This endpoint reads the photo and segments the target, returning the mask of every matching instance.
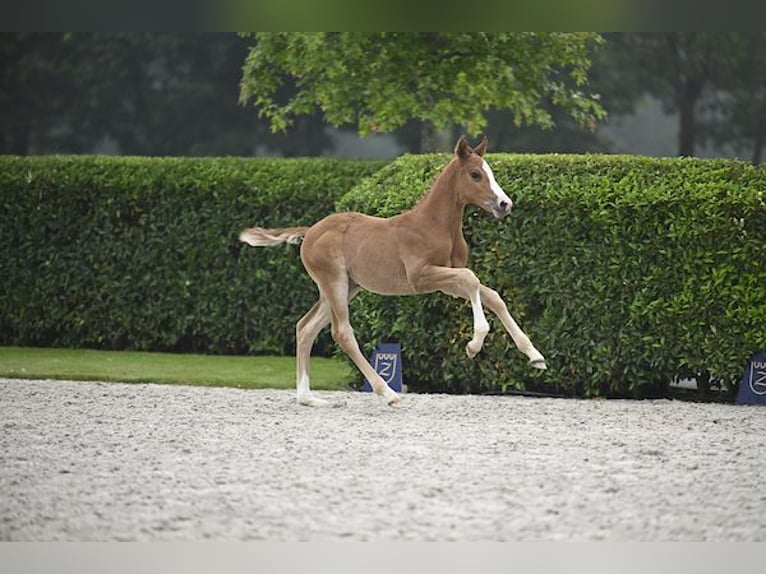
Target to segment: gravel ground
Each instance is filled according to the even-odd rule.
[[[61,541],[268,540],[272,541],[387,540],[766,541],[766,490],[762,487],[766,468],[766,408],[667,401],[591,401],[517,397],[406,395],[403,408],[391,409],[375,396],[362,393],[318,393],[343,402],[342,407],[314,409],[296,405],[293,392],[148,385],[0,379],[0,540]]]

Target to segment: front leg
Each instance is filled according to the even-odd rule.
[[[543,370],[547,368],[546,362],[543,356],[534,346],[529,338],[522,330],[510,314],[505,303],[498,293],[492,289],[481,284],[480,293],[482,303],[488,307],[501,321],[519,350],[525,354],[529,358],[531,366]]]
[[[472,307],[473,321],[474,331],[472,340],[466,344],[466,351],[469,358],[475,357],[483,347],[484,340],[489,332],[490,328],[482,307],[479,289],[475,289],[470,291],[469,299]]]
[[[453,268],[437,266],[426,266],[407,277],[417,293],[440,291],[453,296],[461,297],[470,301],[473,315],[473,339],[466,344],[466,351],[469,357],[473,358],[482,349],[484,340],[489,331],[489,325],[483,310],[480,290],[482,286],[475,274],[467,268]]]

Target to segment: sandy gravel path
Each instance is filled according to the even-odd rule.
[[[312,409],[295,405],[292,392],[141,385],[0,379],[0,539],[37,541],[294,540],[711,540],[766,541],[766,408],[662,401],[595,401],[483,396],[405,395],[405,407],[391,410],[375,397],[360,393],[320,393],[346,402],[339,408]]]

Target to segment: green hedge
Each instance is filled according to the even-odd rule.
[[[484,213],[470,208],[465,219],[465,234],[472,248],[469,264],[483,282],[497,289],[506,300],[510,310],[548,360],[549,370],[541,373],[531,369],[495,319],[483,351],[472,361],[465,356],[464,345],[471,337],[471,314],[468,304],[439,294],[398,299],[364,295],[352,304],[352,319],[360,342],[370,347],[382,339],[402,342],[406,383],[416,390],[456,392],[496,391],[510,388],[549,391],[581,396],[662,396],[672,378],[694,376],[732,390],[752,352],[766,348],[766,169],[735,161],[612,156],[522,155],[489,155],[497,179],[516,203],[512,215],[501,223]],[[411,206],[429,187],[435,174],[450,158],[444,155],[404,156],[366,180],[338,202],[338,208],[389,216]]]
[[[237,235],[244,226],[276,226],[310,224],[333,211],[334,202],[362,178],[379,169],[384,163],[363,161],[259,159],[163,159],[78,156],[20,158],[0,156],[0,242],[0,344],[233,353],[293,353],[295,323],[317,298],[314,284],[304,272],[295,246],[256,250],[239,243]],[[318,343],[317,352],[328,354],[330,341],[326,334]]]
[[[352,321],[367,352],[381,339],[403,343],[406,382],[415,390],[458,392],[496,391],[509,387],[584,395],[662,395],[673,376],[696,376],[731,388],[751,352],[766,348],[766,170],[735,161],[594,156],[493,156],[488,157],[500,182],[516,202],[513,215],[502,223],[475,209],[467,213],[465,231],[472,248],[469,264],[485,283],[497,289],[550,364],[547,373],[533,371],[496,322],[481,354],[470,361],[463,350],[472,330],[469,305],[439,294],[422,297],[384,298],[362,293],[352,305]],[[310,224],[335,209],[353,209],[386,216],[400,212],[425,192],[449,155],[406,156],[378,171],[384,163],[324,160],[107,158],[101,157],[0,158],[0,344],[235,353],[293,353],[295,322],[316,299],[315,287],[302,268],[295,245],[253,250],[237,242],[242,227]],[[326,332],[318,340],[316,353],[329,354],[332,345]]]

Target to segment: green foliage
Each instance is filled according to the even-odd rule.
[[[495,319],[483,352],[470,361],[463,350],[473,331],[468,303],[437,294],[420,297],[385,298],[363,293],[352,303],[352,322],[367,353],[381,339],[402,342],[407,383],[416,391],[478,392],[517,388],[554,391],[581,396],[660,396],[673,376],[699,376],[731,389],[751,352],[766,348],[766,197],[766,169],[735,161],[643,158],[615,156],[490,155],[496,178],[517,203],[510,218],[500,223],[481,211],[468,209],[464,229],[472,249],[469,266],[505,298],[512,313],[549,361],[548,372],[533,371]],[[0,344],[229,353],[293,353],[295,323],[316,298],[316,288],[304,272],[294,245],[255,250],[237,242],[238,231],[247,226],[308,225],[336,209],[353,209],[386,216],[408,209],[427,189],[449,155],[405,156],[378,171],[382,163],[321,160],[108,158],[102,157],[0,158],[0,240],[5,247],[0,256]],[[317,354],[330,354],[331,340],[325,331],[314,348]]]
[[[533,124],[548,127],[552,125],[551,116],[542,103],[549,102],[564,109],[580,123],[592,124],[604,114],[595,97],[584,93],[589,66],[588,51],[600,39],[596,33],[304,33],[255,33],[255,41],[243,68],[241,95],[243,101],[251,100],[277,131],[286,129],[296,116],[321,111],[332,125],[356,125],[361,135],[392,130],[415,118],[438,128],[461,124],[474,134],[486,127],[484,112],[490,109],[507,109],[513,113],[517,125]],[[297,87],[297,93],[285,102],[281,100],[285,77]]]
[[[294,346],[294,324],[316,299],[316,288],[304,271],[295,245],[254,250],[237,241],[243,227],[309,225],[333,211],[334,202],[357,182],[380,167],[382,163],[327,160],[114,158],[96,156],[20,157],[0,156],[0,241],[4,247],[0,259],[0,344],[164,351],[199,351],[217,353],[292,353]],[[329,336],[318,341],[318,353],[329,353]]]
[[[367,351],[379,340],[402,342],[406,382],[415,390],[458,392],[498,391],[507,388],[554,391],[579,396],[656,396],[664,393],[674,376],[708,376],[718,384],[731,390],[751,353],[766,348],[766,169],[734,161],[583,155],[489,155],[489,161],[500,184],[515,201],[514,213],[502,223],[477,210],[467,210],[464,231],[472,248],[469,265],[484,283],[498,290],[521,325],[548,360],[549,370],[539,374],[515,348],[498,320],[491,320],[492,330],[481,353],[471,361],[463,350],[473,331],[469,304],[439,294],[397,299],[361,295],[352,305],[352,322]],[[338,207],[388,216],[412,206],[450,158],[446,155],[404,156],[361,183],[339,202]]]
[[[289,137],[271,135],[267,123],[237,102],[242,65],[248,51],[248,41],[232,33],[41,32],[0,34],[0,68],[4,72],[0,87],[0,152],[13,154],[82,153],[101,148],[105,140],[122,155],[179,156],[208,156],[251,155],[256,148],[265,149],[276,155],[305,156],[321,155],[333,145],[318,117],[304,118]]]
[[[756,164],[762,160],[762,150],[766,136],[766,59],[763,55],[766,48],[766,33],[657,32],[644,33],[611,33],[605,35],[605,45],[595,58],[592,86],[603,96],[603,104],[611,114],[628,112],[647,94],[660,100],[665,110],[678,114],[679,128],[678,155],[693,156],[698,146],[711,140],[723,150],[729,144],[739,153],[745,152]]]

